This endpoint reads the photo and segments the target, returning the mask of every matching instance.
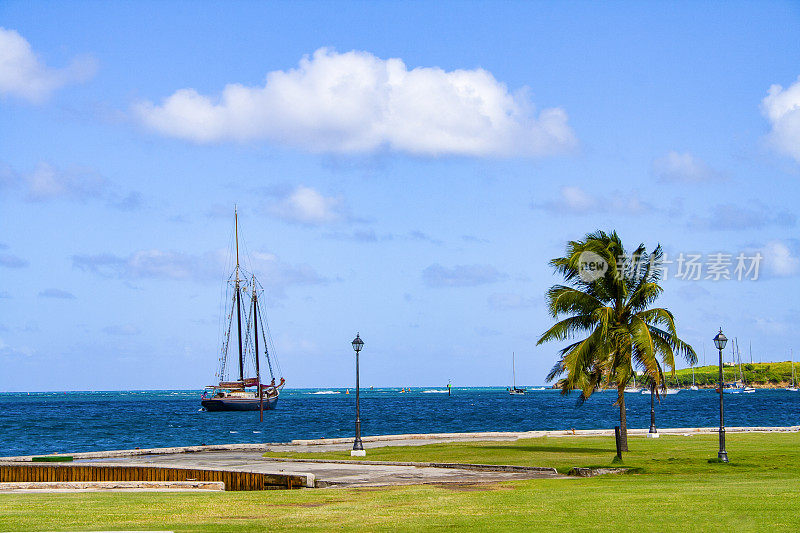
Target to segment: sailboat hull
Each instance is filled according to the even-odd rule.
[[[257,398],[210,398],[201,401],[202,407],[209,411],[258,411],[260,408],[260,400]],[[263,402],[264,410],[270,410],[275,409],[278,399],[277,397],[269,398],[265,397]]]

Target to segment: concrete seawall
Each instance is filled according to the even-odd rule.
[[[51,456],[70,456],[77,460],[85,460],[142,456],[184,454],[214,451],[224,452],[245,451],[306,452],[344,450],[349,448],[353,440],[352,436],[341,438],[300,439],[285,443],[256,443],[174,447],[53,454]],[[547,437],[596,436],[610,437],[615,434],[613,429],[508,432],[441,433],[364,436],[362,440],[367,447],[398,446],[409,446],[454,442],[504,441],[515,441],[521,439]],[[765,433],[800,432],[800,426],[771,427],[758,426],[754,427],[726,427],[726,433]],[[682,435],[715,434],[719,431],[717,427],[704,427],[700,428],[658,428],[660,435]],[[0,457],[1,462],[31,461],[34,456]],[[639,436],[647,434],[648,428],[628,428],[628,436]]]

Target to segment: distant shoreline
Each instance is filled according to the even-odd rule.
[[[93,390],[47,390],[25,391],[0,391],[0,395],[12,395],[77,394],[132,393],[170,393],[174,392],[187,393],[195,393],[199,396],[202,392],[203,388],[177,388],[175,389],[127,389]],[[439,392],[447,392],[447,386],[414,385],[412,386],[395,386],[361,387],[362,393],[373,390],[384,391],[395,390],[400,391],[404,389],[419,393],[421,388],[430,391],[435,389]],[[319,391],[340,391],[343,395],[348,389],[352,395],[355,391],[355,386],[344,386],[340,387],[324,386],[322,387],[307,387],[285,388],[284,392]],[[785,389],[790,385],[790,381],[772,382],[753,382],[747,381],[747,385],[757,389],[765,389],[776,390]],[[473,389],[495,389],[502,392],[509,389],[509,385],[464,385],[451,387],[452,392]],[[526,389],[526,392],[532,392],[544,390],[560,390],[556,385],[518,385],[518,387]],[[716,389],[718,382],[711,383],[695,384],[700,389]],[[667,388],[677,388],[681,390],[689,390],[689,385],[683,384],[679,387],[669,384]],[[607,392],[616,391],[615,387],[605,389],[601,389],[594,392]],[[726,379],[725,383],[733,383],[737,381]],[[637,384],[637,388],[646,388]],[[580,389],[574,389],[575,393]],[[798,368],[800,372],[800,362]]]

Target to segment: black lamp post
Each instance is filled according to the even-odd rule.
[[[650,386],[651,406],[650,413],[650,417],[651,421],[649,431],[646,436],[649,438],[660,438],[656,428],[655,423],[654,399],[655,395],[655,381],[653,380]]]
[[[719,401],[720,415],[719,438],[719,446],[718,459],[723,462],[728,462],[728,458],[725,445],[724,411],[723,402],[724,377],[723,374],[723,357],[722,352],[728,340],[726,336],[722,332],[721,327],[719,333],[712,339],[719,352]]]
[[[366,455],[363,446],[361,438],[360,404],[359,366],[359,353],[365,343],[360,338],[358,332],[356,337],[352,342],[352,346],[356,354],[356,414],[355,431],[356,433],[353,448],[351,451],[351,456],[362,456]]]

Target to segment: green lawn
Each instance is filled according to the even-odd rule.
[[[417,486],[387,489],[332,489],[199,494],[139,493],[124,494],[0,495],[0,530],[171,529],[178,531],[257,531],[299,528],[310,530],[420,530],[433,528],[534,530],[545,529],[636,531],[737,530],[800,531],[800,434],[730,434],[727,442],[731,464],[708,463],[716,454],[716,436],[663,436],[657,440],[631,437],[623,465],[636,468],[639,473],[580,479],[550,479],[467,486]],[[598,437],[547,438],[504,443],[476,443],[368,450],[368,459],[497,463],[558,467],[561,471],[573,466],[609,466],[614,455],[613,439]],[[315,457],[350,457],[343,453],[311,455]]]

